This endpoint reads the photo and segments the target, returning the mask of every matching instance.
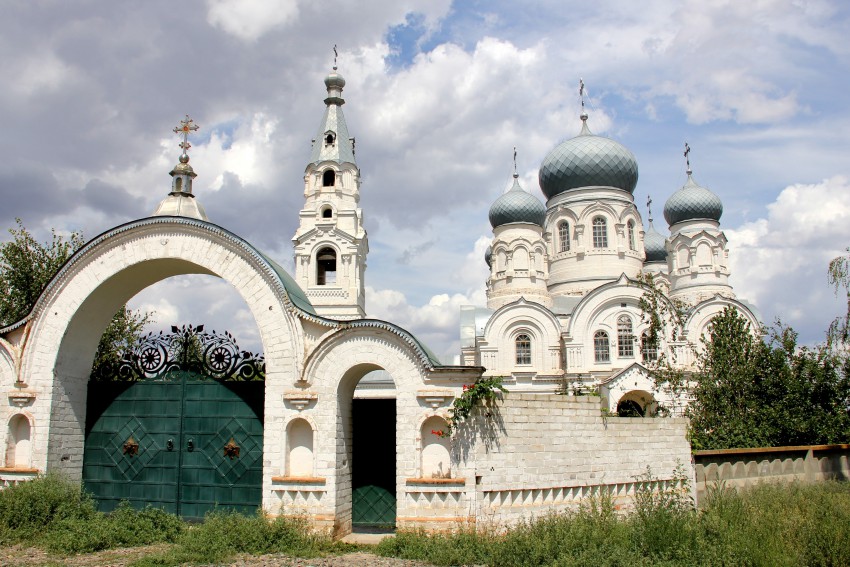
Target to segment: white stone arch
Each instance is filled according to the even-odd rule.
[[[304,383],[318,396],[314,414],[324,417],[318,424],[317,442],[315,447],[318,476],[327,478],[328,490],[333,499],[327,512],[335,518],[335,533],[340,534],[350,533],[352,508],[351,464],[352,454],[351,407],[355,387],[362,377],[373,370],[385,370],[394,382],[393,396],[396,401],[396,495],[401,501],[405,475],[414,476],[419,464],[416,440],[419,436],[417,425],[422,410],[417,400],[417,391],[426,385],[430,373],[438,364],[409,332],[387,322],[371,320],[340,323],[339,331],[328,333],[310,354],[303,373]]]
[[[128,223],[106,232],[89,242],[70,259],[48,285],[29,317],[30,334],[25,344],[20,376],[35,397],[30,410],[36,418],[32,463],[39,469],[60,470],[74,479],[81,476],[86,406],[86,389],[91,365],[99,338],[114,313],[139,291],[168,277],[191,273],[215,275],[230,283],[245,301],[257,324],[266,362],[266,388],[265,421],[272,424],[283,414],[278,394],[298,379],[303,340],[298,315],[313,311],[302,292],[280,268],[242,239],[211,223],[179,217],[153,217]],[[281,457],[281,446],[266,435],[264,443],[264,460],[277,466]],[[272,467],[266,467],[264,474],[264,505],[268,503]]]
[[[728,306],[732,306],[747,319],[754,333],[760,333],[761,323],[758,317],[748,306],[737,300],[717,295],[711,298],[700,302],[691,309],[685,322],[685,337],[697,349],[702,347],[702,338],[707,335],[709,326],[713,318],[718,315]]]
[[[524,331],[529,334],[532,341],[532,367],[540,374],[551,374],[560,372],[562,368],[560,352],[560,325],[552,312],[535,302],[528,302],[521,298],[496,310],[486,323],[483,333],[484,339],[495,351],[495,366],[487,368],[487,375],[511,374],[514,370],[527,371],[524,367],[517,366],[515,359],[515,337]]]

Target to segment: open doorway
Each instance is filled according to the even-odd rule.
[[[396,509],[396,399],[354,399],[352,403],[353,445],[352,468],[352,523],[354,528],[391,528],[395,527]]]

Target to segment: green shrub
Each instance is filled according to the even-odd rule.
[[[30,481],[17,484],[0,491],[0,536],[5,539],[26,542],[39,538],[53,524],[63,521],[84,521],[96,515],[95,507],[93,501],[82,489],[80,484],[72,482],[55,473],[50,473]]]

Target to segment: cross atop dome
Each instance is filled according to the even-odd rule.
[[[199,127],[187,114],[185,119],[181,120],[179,125],[173,129],[174,133],[184,136],[183,139],[178,146],[183,150],[183,155],[188,156],[188,150],[191,146],[188,140],[189,133],[197,131]]]
[[[685,141],[684,148],[684,156],[686,160],[686,171],[687,175],[691,175],[692,171],[689,156],[691,149],[688,143]]]

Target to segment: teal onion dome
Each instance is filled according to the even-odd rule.
[[[664,216],[667,222],[671,226],[680,222],[691,220],[704,219],[719,221],[723,211],[722,203],[718,196],[708,189],[697,184],[693,179],[690,171],[688,171],[688,179],[684,186],[673,194],[667,201],[664,208]]]
[[[649,227],[644,236],[645,262],[666,262],[667,258],[666,242],[666,238],[656,231],[650,220]]]
[[[484,257],[486,263],[488,267],[492,267],[492,246],[488,246],[485,252]]]
[[[579,135],[556,146],[544,159],[539,170],[539,182],[541,190],[550,199],[561,193],[577,188],[593,186],[614,187],[630,193],[634,191],[638,178],[638,167],[636,158],[630,150],[612,139],[592,134],[586,124],[587,114],[582,115],[583,126]]]
[[[541,201],[521,188],[518,181],[518,176],[514,173],[514,182],[511,189],[498,198],[489,209],[489,218],[491,225],[494,229],[499,226],[512,223],[530,223],[543,227],[545,220],[546,210]]]

